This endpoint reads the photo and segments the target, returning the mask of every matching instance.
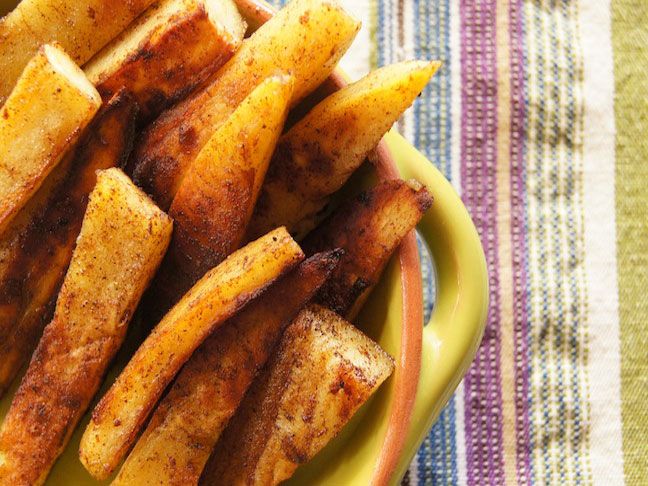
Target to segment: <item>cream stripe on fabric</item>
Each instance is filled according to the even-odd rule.
[[[509,0],[497,0],[497,29],[496,33],[497,51],[497,79],[498,83],[497,98],[497,186],[498,250],[499,256],[501,348],[500,358],[501,366],[502,424],[504,455],[504,470],[506,484],[516,485],[516,420],[514,370],[515,355],[513,329],[513,293],[511,219],[511,164],[510,160],[511,114],[511,89],[509,17]]]
[[[585,217],[585,260],[589,298],[590,353],[589,366],[590,381],[592,478],[595,485],[606,486],[623,483],[623,471],[621,425],[620,369],[618,301],[614,194],[615,180],[615,137],[613,95],[614,86],[612,58],[610,4],[608,0],[580,0],[582,46],[584,58],[584,93],[585,105],[584,128],[584,195]]]
[[[460,19],[459,2],[450,1],[450,41],[451,45],[450,54],[450,59],[445,61],[451,64],[451,106],[452,126],[451,167],[451,180],[454,188],[459,191],[461,187],[461,139],[460,135],[461,119],[461,61],[460,38]],[[460,456],[464,462],[464,473],[462,477],[460,469],[458,472],[460,478],[465,478],[465,456]],[[461,443],[463,448],[463,442],[457,435],[457,444]],[[457,398],[463,397],[463,393],[456,393]],[[461,434],[463,434],[463,427],[461,427]],[[461,452],[465,453],[465,449]]]
[[[411,462],[408,468],[408,481],[409,486],[419,486],[418,471],[418,464],[415,456]]]
[[[370,70],[371,39],[370,38],[370,0],[355,0],[351,1],[347,0],[342,2],[346,10],[362,22],[362,26],[353,43],[347,52],[340,61],[340,66],[352,80],[356,80],[367,74]]]
[[[464,385],[462,381],[457,388],[455,395],[455,404],[456,410],[455,414],[456,418],[456,447],[457,473],[458,485],[462,486],[467,484],[466,446],[465,445],[465,420]]]

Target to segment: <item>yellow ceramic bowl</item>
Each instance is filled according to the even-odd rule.
[[[408,236],[372,294],[359,318],[359,326],[396,358],[397,371],[360,411],[338,437],[312,461],[299,469],[289,484],[366,485],[364,484],[397,484],[429,429],[463,376],[474,355],[482,335],[488,304],[488,287],[485,260],[477,233],[463,204],[448,182],[432,164],[396,133],[389,133],[376,151],[373,161],[379,178],[401,177],[417,179],[428,187],[434,198],[434,203],[417,228],[429,249],[436,272],[436,300],[430,321],[424,328],[422,315],[421,275],[414,233]],[[79,439],[87,421],[87,416],[79,426],[48,478],[47,485],[98,485],[83,469],[77,455]],[[263,23],[273,11],[255,0],[237,0],[255,25]],[[0,418],[4,417],[17,383],[0,403]],[[366,184],[376,176],[366,169],[354,183]],[[7,12],[16,2],[12,0],[0,0],[0,14]],[[333,76],[333,86],[344,84],[339,76]]]

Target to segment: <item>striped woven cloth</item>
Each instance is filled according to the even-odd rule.
[[[484,339],[473,366],[424,443],[404,480],[406,484],[648,484],[648,0],[348,0],[345,5],[363,20],[364,28],[342,66],[355,78],[377,66],[407,58],[442,59],[445,65],[397,127],[452,181],[472,215],[482,240],[489,268],[491,305]],[[428,282],[431,275],[429,264],[423,269]],[[434,301],[430,284],[426,302]]]

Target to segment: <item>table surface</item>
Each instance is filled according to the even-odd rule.
[[[363,30],[342,65],[355,79],[374,67],[410,58],[441,59],[445,65],[397,127],[442,171],[459,191],[478,228],[488,260],[492,301],[484,340],[473,366],[413,461],[404,482],[408,484],[648,484],[648,333],[642,331],[648,323],[648,148],[648,1],[632,0],[346,0],[347,7],[363,20]],[[433,305],[432,271],[429,263],[424,266],[427,305]]]

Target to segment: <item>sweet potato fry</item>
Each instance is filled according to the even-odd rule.
[[[355,36],[360,24],[348,15],[334,0],[295,0],[280,11],[249,38],[243,41],[241,48],[226,64],[211,77],[206,87],[164,113],[144,132],[128,168],[137,184],[150,193],[163,209],[168,208],[181,182],[184,173],[213,133],[230,115],[255,86],[278,70],[291,74],[296,81],[291,101],[293,105],[320,84],[330,73]]]
[[[226,62],[241,44],[245,30],[245,25],[232,0],[160,0],[152,5],[123,32],[109,43],[84,66],[85,73],[94,84],[103,98],[108,99],[123,87],[132,93],[140,108],[140,116],[143,122],[157,116],[165,108],[182,98]]]
[[[282,136],[274,155],[247,233],[246,241],[253,239],[275,227],[285,225],[292,234],[305,234],[316,225],[318,216],[329,201],[329,196],[342,187],[349,177],[360,165],[386,132],[418,95],[439,67],[439,62],[408,61],[387,66],[372,72],[360,80],[334,93],[318,104],[300,121]]]
[[[99,173],[96,186],[91,194],[75,250],[56,304],[54,318],[47,326],[0,430],[0,484],[40,484],[44,481],[52,465],[67,443],[78,421],[99,387],[108,365],[123,341],[132,314],[144,290],[160,262],[170,240],[172,227],[171,219],[154,205],[118,168]]]
[[[5,231],[10,222],[42,184],[47,176],[60,161],[65,153],[76,141],[99,108],[102,100],[96,90],[70,58],[56,46],[45,44],[27,65],[5,104],[0,110],[0,195],[0,236]]]
[[[129,449],[162,393],[181,367],[208,335],[281,275],[289,270],[303,259],[303,253],[284,228],[279,228],[232,254],[221,264],[207,273],[160,322],[136,352],[118,378],[93,411],[92,418],[81,440],[80,451],[81,462],[95,478],[104,479],[115,469]]]
[[[71,257],[85,211],[88,195],[96,184],[96,171],[119,165],[127,155],[132,143],[136,108],[129,96],[119,92],[97,114],[75,148],[67,154],[24,208],[20,212],[0,240],[0,396],[4,393],[21,367],[30,357],[45,325],[52,319],[55,299]]]
[[[193,355],[178,376],[170,391],[158,406],[147,427],[124,464],[113,485],[160,482],[164,484],[196,484],[210,453],[227,422],[234,413],[253,378],[266,361],[281,335],[284,328],[320,287],[339,260],[340,251],[332,251],[315,255],[284,277],[209,337]]]
[[[87,61],[109,41],[125,28],[128,24],[151,4],[154,0],[131,0],[125,1],[103,0],[22,0],[13,11],[0,20],[0,106],[3,104],[29,60],[36,54],[41,45],[57,41],[78,65],[82,65]]]
[[[196,282],[210,269],[218,264],[239,247],[251,215],[274,148],[283,126],[293,86],[290,76],[273,76],[261,83],[243,102],[232,115],[213,135],[190,166],[168,212],[174,219],[174,233],[169,250],[147,297],[147,310],[159,319]]]
[[[307,236],[303,243],[307,255],[333,248],[342,248],[345,252],[341,262],[325,285],[319,291],[315,301],[335,311],[349,319],[353,319],[364,302],[371,289],[377,282],[391,255],[406,234],[414,228],[424,213],[431,205],[432,199],[427,190],[416,181],[391,180],[381,183],[340,207],[331,217]]]
[[[299,465],[309,460],[337,434],[358,409],[393,371],[393,360],[376,344],[349,323],[330,310],[315,305],[305,308],[287,329],[276,353],[271,359],[268,367],[251,386],[240,407],[224,431],[201,477],[200,485],[273,485],[288,479]]]

